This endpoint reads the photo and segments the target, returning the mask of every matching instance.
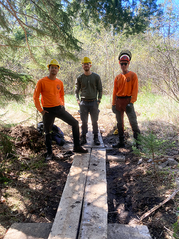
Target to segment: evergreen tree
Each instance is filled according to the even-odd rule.
[[[11,70],[0,67],[0,90],[1,94],[0,101],[0,106],[4,106],[6,104],[11,100],[14,100],[19,101],[23,99],[25,95],[24,93],[24,89],[25,91],[27,85],[31,82],[32,84],[31,78],[29,75],[21,74],[11,71]]]
[[[152,16],[160,17],[162,13],[161,6],[157,4],[157,0],[141,0],[139,1],[135,0],[129,1],[131,0],[98,0],[100,1],[92,0],[73,0],[69,7],[72,7],[73,11],[78,12],[80,17],[85,24],[87,24],[90,18],[96,23],[102,22],[105,28],[111,27],[112,26],[114,30],[114,34],[117,32],[122,32],[128,35],[132,35],[137,33],[144,32],[150,24],[151,15]]]
[[[54,47],[60,53],[61,57],[67,56],[74,57],[71,53],[72,48],[79,51],[78,40],[74,38],[72,33],[71,18],[65,10],[65,8],[60,1],[53,0],[49,1],[47,0],[37,1],[19,0],[21,1],[10,0],[2,1],[0,0],[0,45],[1,49],[0,56],[0,88],[1,92],[0,101],[0,105],[4,104],[13,99],[18,100],[23,98],[21,90],[30,82],[30,76],[22,74],[20,73],[28,71],[24,67],[25,62],[30,62],[28,58],[30,57],[33,61],[40,65],[42,65],[39,60],[38,56],[36,53],[39,49],[47,54],[51,53],[49,49]],[[14,61],[13,55],[18,55],[20,59]],[[15,68],[11,64],[17,64],[18,66],[13,71],[9,69]],[[25,50],[28,49],[28,52]]]

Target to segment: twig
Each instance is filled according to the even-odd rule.
[[[157,205],[147,212],[142,216],[141,215],[140,221],[141,221],[145,218],[149,216],[151,213],[155,211],[160,207],[171,199],[179,192],[179,188],[175,190],[172,194],[173,195],[171,195],[166,199],[158,205]]]
[[[45,218],[50,224],[51,222],[46,216]]]
[[[173,233],[171,230],[164,226],[165,229],[171,233]]]

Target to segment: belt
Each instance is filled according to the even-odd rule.
[[[81,98],[82,101],[91,102],[93,102],[97,99],[89,99]]]
[[[115,96],[118,98],[122,98],[120,99],[124,98],[123,99],[127,98],[131,98],[131,96]]]

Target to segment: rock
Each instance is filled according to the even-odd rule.
[[[178,162],[173,158],[168,158],[167,162],[168,160],[168,165],[171,166],[178,165]]]
[[[161,169],[167,166],[168,164],[168,160],[160,164],[159,169]]]
[[[173,155],[178,155],[178,150],[173,150]]]
[[[143,161],[142,157],[140,160],[139,158],[138,165],[142,163]]]

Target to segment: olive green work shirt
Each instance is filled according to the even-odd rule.
[[[77,100],[79,100],[79,91],[80,93],[80,97],[86,99],[101,99],[102,97],[102,84],[100,76],[97,74],[92,72],[92,74],[87,76],[88,75],[82,74],[77,77],[75,84],[75,95]]]

